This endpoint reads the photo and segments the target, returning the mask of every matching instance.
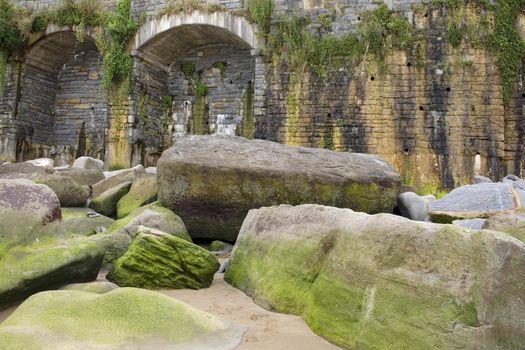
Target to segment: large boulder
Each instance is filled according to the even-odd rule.
[[[40,234],[31,242],[9,246],[5,250],[0,249],[0,309],[1,309],[34,293],[44,290],[57,288],[65,284],[76,282],[85,282],[95,279],[101,266],[105,250],[103,246],[81,236],[63,237],[55,237],[44,234]],[[53,226],[58,224],[49,224]]]
[[[158,230],[176,236],[189,242],[192,241],[188,233],[185,225],[180,218],[169,209],[161,206],[156,202],[137,209],[123,219],[117,220],[108,228],[108,233],[97,237],[105,242],[107,249],[105,257],[105,265],[110,266],[114,261],[125,253],[136,235],[140,227],[145,227]]]
[[[262,140],[249,140],[244,138],[219,135],[205,136],[189,136],[176,139],[173,146],[163,153],[157,165],[159,200],[163,205],[173,210],[183,219],[191,236],[195,238],[212,238],[234,241],[249,209],[269,205],[285,203],[293,204],[316,203],[349,208],[370,213],[383,212],[392,212],[400,187],[400,177],[390,165],[378,156],[301,147],[293,147]]]
[[[35,165],[29,162],[22,162],[18,163],[6,163],[0,165],[0,179],[18,179],[20,178],[33,179],[37,177],[41,177],[53,173],[53,168],[46,167]]]
[[[483,225],[483,229],[488,229],[503,232],[512,236],[518,239],[523,242],[525,242],[525,213],[520,212],[518,213],[506,213],[494,216],[486,220]]]
[[[218,269],[220,265],[215,255],[205,249],[178,237],[156,230],[145,228],[141,228],[127,251],[115,263],[112,270],[107,274],[107,279],[121,286],[146,288],[150,289],[171,288],[181,289],[186,288],[195,289],[208,288],[212,283],[214,274]]]
[[[101,181],[105,178],[103,173],[99,170],[93,169],[66,168],[65,168],[63,169],[55,169],[55,174],[70,177],[74,180],[81,185],[90,186],[90,187],[97,183]]]
[[[122,218],[130,214],[134,210],[146,204],[156,201],[157,197],[157,179],[156,175],[146,173],[136,177],[128,193],[119,200],[117,204],[117,218]]]
[[[125,182],[119,184],[114,187],[107,190],[98,196],[93,198],[90,204],[90,208],[104,215],[108,216],[112,216],[116,211],[118,202],[124,195],[128,193],[131,187],[132,183],[130,182]]]
[[[88,169],[95,169],[101,171],[105,170],[104,169],[104,162],[101,160],[86,156],[84,156],[77,158],[74,162],[71,168]]]
[[[90,209],[86,208],[62,208],[62,220],[61,225],[68,233],[77,234],[85,236],[89,236],[104,232],[114,223],[114,220],[98,213],[97,213]]]
[[[449,223],[457,219],[480,218],[485,218],[502,213],[521,210],[519,196],[511,183],[481,183],[480,184],[466,185],[455,189],[440,199],[430,203],[428,211],[431,221],[438,222]]]
[[[91,192],[89,187],[78,183],[71,177],[55,174],[42,178],[35,179],[35,182],[43,184],[51,188],[58,196],[61,206],[66,207],[83,207],[87,204],[87,200],[89,199]]]
[[[175,349],[226,350],[235,348],[241,342],[245,328],[221,321],[213,316],[174,299],[156,292],[132,288],[118,288],[112,291],[102,294],[71,290],[50,291],[37,294],[27,300],[5,321],[0,326],[0,348],[14,350],[96,349],[141,349],[170,350]]]
[[[136,176],[139,176],[145,173],[144,167],[141,165],[135,166],[137,167],[127,169],[119,170],[112,173],[111,176],[105,178],[92,186],[93,190],[93,197],[97,197],[106,191],[117,186],[123,184],[121,183],[133,182]]]
[[[61,216],[60,203],[56,194],[48,186],[36,184],[30,180],[22,179],[0,179],[0,241],[8,239],[21,239],[21,236],[41,226],[54,221],[60,220]]]
[[[244,222],[227,269],[225,279],[234,286],[246,292],[261,306],[278,311],[300,315],[316,333],[345,348],[352,349],[375,349],[380,348],[403,349],[520,349],[525,342],[525,325],[523,318],[525,311],[525,245],[513,237],[494,231],[471,231],[456,226],[418,222],[388,214],[369,215],[342,209],[311,205],[262,208],[250,211]]]

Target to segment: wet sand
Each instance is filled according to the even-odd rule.
[[[288,350],[292,349],[311,350],[340,349],[312,332],[300,317],[267,311],[254,303],[251,298],[247,296],[241,291],[232,287],[223,280],[223,274],[216,274],[212,285],[209,289],[195,290],[163,290],[162,293],[175,298],[214,315],[223,320],[232,322],[249,327],[240,346],[235,349],[242,350]],[[6,318],[17,308],[15,306],[0,312],[0,323]],[[98,280],[105,280],[104,275],[100,275]]]

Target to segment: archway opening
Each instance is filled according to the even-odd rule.
[[[79,42],[75,33],[71,31],[61,31],[44,36],[32,46],[27,54],[21,78],[17,118],[20,124],[17,139],[17,159],[22,160],[39,157],[53,157],[56,165],[71,163],[75,157],[86,155],[104,159],[104,137],[107,126],[107,98],[101,86],[102,59],[93,38],[87,35]]]
[[[254,82],[255,60],[252,54],[252,45],[228,29],[210,24],[181,24],[157,34],[136,49],[135,54],[133,93],[134,115],[132,161],[145,158],[147,163],[154,163],[162,150],[170,146],[174,138],[187,134],[211,134],[218,133],[253,137]]]

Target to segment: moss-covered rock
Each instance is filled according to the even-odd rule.
[[[378,156],[300,147],[293,147],[262,140],[250,140],[239,137],[230,137],[222,135],[178,137],[172,147],[163,153],[157,165],[159,200],[163,205],[173,210],[183,219],[192,238],[208,238],[235,241],[246,214],[251,209],[269,205],[315,203],[344,207],[371,213],[393,211],[400,186],[400,177],[390,165]]]
[[[114,220],[103,215],[98,214],[91,209],[85,208],[62,208],[62,220],[61,225],[69,233],[82,235],[84,236],[88,236],[105,231],[113,224]]]
[[[142,226],[161,231],[173,235],[190,242],[192,241],[187,232],[186,227],[180,218],[169,209],[163,207],[157,202],[136,209],[124,219],[116,220],[108,229],[107,234],[100,235],[99,239],[104,240],[107,247],[104,265],[109,266],[126,251],[137,233],[138,229]]]
[[[45,224],[61,219],[60,203],[56,194],[48,187],[44,185],[39,185],[29,180],[19,179],[10,180],[6,179],[0,179],[0,241],[14,239],[21,240],[24,236]]]
[[[301,315],[315,332],[340,346],[350,349],[495,349],[499,348],[519,349],[525,341],[525,325],[523,321],[525,286],[522,282],[525,277],[525,245],[512,237],[493,231],[472,231],[455,226],[417,222],[388,214],[370,215],[349,210],[312,205],[284,206],[251,210],[243,225],[225,276],[230,284],[245,291],[261,306],[283,312]]]
[[[93,198],[90,204],[90,208],[102,214],[107,216],[111,216],[115,214],[117,206],[118,201],[128,192],[131,187],[132,183],[130,182],[126,182],[119,184],[115,187],[109,189],[98,196]]]
[[[197,289],[210,287],[214,274],[219,268],[218,260],[212,253],[194,244],[175,236],[164,233],[160,231],[146,228],[141,228],[127,251],[115,263],[112,270],[108,273],[107,278],[121,286],[155,289],[160,288],[186,288]]]
[[[70,284],[65,286],[60,289],[65,290],[74,290],[93,293],[99,294],[103,294],[111,291],[120,287],[113,283],[105,281],[94,281],[96,282],[78,283]]]
[[[80,236],[71,236],[67,237],[55,236],[45,233],[39,233],[34,241],[12,245],[0,255],[0,309],[39,291],[56,288],[68,283],[89,281],[95,279],[101,266],[105,248],[100,244],[95,243],[88,238]],[[59,231],[58,224],[50,224],[47,229],[54,231]]]
[[[157,350],[180,349],[222,350],[233,349],[241,342],[245,328],[223,322],[213,316],[181,302],[156,292],[131,288],[119,288],[104,294],[67,290],[42,292],[33,296],[27,300],[5,321],[0,326],[0,348],[14,350],[97,349],[153,349]]]
[[[157,197],[157,179],[155,174],[149,174],[145,173],[135,179],[128,193],[121,198],[117,204],[117,218],[122,218],[130,214],[134,210],[146,204],[156,201]]]
[[[212,242],[208,248],[208,250],[217,254],[219,254],[230,253],[233,249],[233,245],[232,245],[228,243],[216,240]]]
[[[70,177],[55,174],[45,177],[38,178],[34,180],[37,183],[43,184],[51,188],[58,196],[61,206],[66,207],[82,207],[86,205],[87,201],[90,196],[91,192],[88,186],[81,185],[78,183],[71,177]]]
[[[493,216],[485,221],[483,225],[483,229],[487,229],[506,233],[518,239],[523,242],[525,242],[525,213],[521,212],[517,213],[505,213]]]

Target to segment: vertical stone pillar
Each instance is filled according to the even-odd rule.
[[[253,115],[254,123],[254,138],[261,138],[264,131],[264,123],[267,113],[266,100],[267,92],[266,69],[266,62],[259,49],[253,49],[251,55],[255,57],[254,78],[254,94],[253,101],[254,111]]]

